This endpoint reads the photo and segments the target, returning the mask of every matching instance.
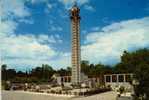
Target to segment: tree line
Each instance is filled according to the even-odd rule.
[[[58,70],[54,70],[51,66],[46,64],[42,64],[42,66],[38,66],[38,67],[31,69],[33,70],[27,71],[17,71],[14,69],[8,69],[8,66],[5,64],[4,64],[1,66],[2,70],[2,81],[8,81],[20,83],[28,82],[31,83],[29,82],[35,83],[46,82],[50,82],[51,80],[52,75],[56,73],[60,74],[62,76],[70,75],[71,73],[71,69],[72,68],[68,67],[65,69],[62,68]]]

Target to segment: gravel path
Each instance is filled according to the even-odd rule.
[[[56,97],[45,94],[36,94],[23,92],[15,91],[16,92],[12,91],[2,91],[2,100],[116,100],[116,93],[112,91],[110,92],[103,93],[91,96],[83,97],[74,98],[66,97]]]

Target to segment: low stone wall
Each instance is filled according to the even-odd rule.
[[[82,88],[84,89],[79,89],[65,90],[67,91],[61,90],[37,90],[39,91],[31,90],[27,90],[27,92],[34,93],[41,93],[46,94],[44,93],[54,96],[66,96],[70,97],[79,96],[88,96],[96,94],[105,92],[110,91],[111,91],[111,88],[100,88],[92,89]]]
[[[115,91],[121,87],[122,86],[127,90],[131,91],[132,90],[132,86],[127,82],[106,82],[105,85],[108,86],[109,86],[113,89],[111,90],[115,90]]]

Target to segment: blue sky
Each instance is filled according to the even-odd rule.
[[[18,70],[24,70],[39,66],[42,64],[48,64],[54,67],[55,69],[70,66],[71,66],[71,36],[70,27],[69,10],[75,1],[76,1],[81,10],[81,48],[81,56],[82,60],[88,60],[92,63],[100,63],[112,65],[118,63],[122,54],[124,50],[133,51],[140,48],[149,48],[149,0],[1,0],[0,3],[1,7],[0,12],[0,50],[0,55],[3,63],[7,63],[9,67],[14,68]]]

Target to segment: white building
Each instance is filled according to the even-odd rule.
[[[120,86],[124,86],[125,88],[129,90],[130,88],[131,90],[132,86],[130,83],[132,80],[133,76],[134,75],[129,73],[127,74],[112,74],[104,75],[104,82],[106,86],[111,86],[113,90],[114,90],[120,87]]]

